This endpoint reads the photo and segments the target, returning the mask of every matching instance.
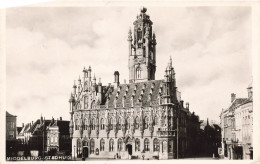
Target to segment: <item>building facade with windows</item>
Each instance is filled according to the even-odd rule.
[[[62,118],[55,120],[54,118],[46,120],[44,119],[46,118],[40,117],[42,118],[38,119],[34,122],[29,123],[24,125],[21,131],[18,135],[19,150],[24,151],[25,155],[30,155],[30,150],[35,150],[39,152],[39,156],[40,154],[41,156],[43,151],[48,154],[53,155],[57,152],[59,151],[63,151],[65,153],[69,154],[71,151],[71,142],[69,134],[69,121],[63,120],[62,119]]]
[[[222,150],[222,154],[225,158],[232,159],[253,159],[253,139],[252,141],[253,133],[253,88],[251,83],[247,88],[248,92],[248,98],[236,98],[236,96],[233,92],[231,95],[231,105],[227,109],[223,109],[220,116],[221,122]]]
[[[175,73],[172,63],[172,58],[166,66],[163,80],[155,80],[156,62],[156,38],[155,33],[151,31],[153,23],[150,18],[146,13],[146,8],[142,8],[140,13],[134,23],[134,30],[128,32],[129,53],[128,55],[129,83],[125,84],[121,84],[119,78],[119,72],[115,71],[113,85],[109,84],[106,86],[102,85],[101,81],[97,82],[96,77],[92,77],[92,68],[83,69],[83,78],[78,78],[78,83],[73,85],[73,90],[69,99],[71,120],[70,121],[70,133],[72,141],[72,156],[80,158],[96,157],[105,158],[111,158],[118,157],[122,159],[133,158],[149,158],[170,159],[184,157],[188,149],[187,132],[187,120],[191,114],[189,111],[189,103],[185,108],[180,98],[180,94],[177,90],[176,84]]]
[[[17,116],[13,115],[6,111],[6,156],[11,156],[15,155],[16,143],[16,135],[17,131],[16,122]]]

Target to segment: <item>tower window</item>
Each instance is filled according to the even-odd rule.
[[[141,68],[139,66],[136,71],[136,77],[137,79],[141,79]]]

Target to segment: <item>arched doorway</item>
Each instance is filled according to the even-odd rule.
[[[126,150],[127,150],[129,155],[132,155],[132,140],[129,136],[126,141]]]
[[[129,155],[132,155],[132,144],[128,144],[127,146],[126,144],[126,148],[127,150]]]
[[[83,156],[84,158],[88,158],[88,147],[83,147]]]
[[[88,148],[88,141],[83,141],[83,145],[82,156],[84,158],[88,158],[88,151],[89,153]]]

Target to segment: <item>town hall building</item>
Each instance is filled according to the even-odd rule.
[[[97,82],[96,77],[92,77],[92,68],[83,69],[83,78],[78,80],[73,86],[73,90],[69,99],[71,120],[70,121],[70,136],[72,140],[72,156],[75,158],[115,158],[128,159],[132,158],[145,159],[171,159],[184,157],[192,141],[189,140],[187,128],[188,123],[196,125],[191,127],[199,128],[199,117],[195,115],[196,119],[192,122],[188,118],[195,114],[189,111],[189,102],[185,107],[176,86],[175,72],[172,63],[172,58],[165,65],[165,70],[163,79],[159,80],[155,80],[156,64],[156,36],[152,28],[153,23],[150,18],[146,13],[147,9],[143,7],[135,20],[133,31],[129,30],[127,42],[129,42],[128,66],[129,70],[129,83],[120,83],[120,72],[114,71],[114,83],[106,86],[102,85],[101,81]]]

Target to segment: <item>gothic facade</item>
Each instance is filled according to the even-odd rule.
[[[187,120],[191,114],[189,111],[189,103],[184,107],[176,86],[175,72],[171,60],[166,65],[164,79],[159,80],[155,80],[156,62],[156,38],[155,33],[151,31],[153,23],[150,18],[146,13],[146,8],[142,8],[134,24],[133,33],[130,29],[128,34],[129,50],[129,58],[128,62],[129,74],[129,83],[120,85],[119,72],[115,70],[114,77],[114,83],[106,86],[102,85],[101,80],[97,83],[95,75],[92,79],[92,68],[83,69],[83,78],[78,80],[78,84],[74,83],[72,92],[69,100],[71,120],[70,121],[70,135],[72,139],[72,156],[80,158],[119,158],[123,159],[132,158],[149,158],[170,159],[183,157],[188,148],[189,142],[187,139]],[[199,120],[195,123],[199,124]]]

